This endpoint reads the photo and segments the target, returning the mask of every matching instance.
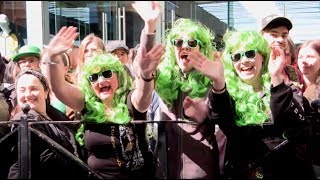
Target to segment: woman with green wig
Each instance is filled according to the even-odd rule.
[[[50,42],[47,51],[43,54],[44,62],[47,66],[48,78],[53,91],[61,101],[76,111],[82,112],[84,123],[82,123],[75,137],[80,144],[85,146],[88,152],[88,158],[87,162],[90,167],[106,179],[130,178],[135,179],[151,179],[154,175],[153,156],[151,152],[148,148],[146,137],[146,124],[139,124],[129,123],[133,120],[146,120],[146,113],[151,101],[151,97],[154,86],[154,81],[146,79],[152,78],[152,72],[153,66],[157,66],[165,50],[161,44],[154,45],[155,29],[156,22],[161,12],[159,2],[151,1],[153,2],[136,2],[132,5],[145,22],[145,26],[141,34],[141,48],[139,48],[137,58],[140,76],[136,81],[135,87],[133,90],[132,80],[119,59],[114,55],[104,52],[98,52],[88,61],[83,64],[79,81],[79,87],[65,81],[60,72],[63,67],[60,56],[56,56],[66,51],[73,45],[73,41],[78,35],[74,26],[62,27],[58,33]],[[139,66],[143,63],[143,68]]]
[[[206,124],[196,123],[194,118],[189,116],[193,104],[198,104],[206,108],[205,103],[205,97],[212,84],[211,80],[193,67],[190,62],[190,58],[203,58],[209,61],[214,61],[213,54],[216,50],[213,44],[214,33],[201,23],[193,21],[189,19],[181,18],[176,21],[173,26],[166,34],[166,52],[157,70],[157,77],[155,89],[160,98],[159,102],[160,120],[181,121],[177,123],[167,123],[159,124],[158,131],[160,148],[158,148],[158,154],[160,161],[159,172],[166,175],[158,178],[187,179],[216,179],[220,176],[219,167],[219,151],[217,141],[215,135],[215,130],[221,134],[221,147],[223,147],[223,143],[226,139],[222,132],[213,124]],[[196,117],[203,121],[206,115]]]
[[[210,120],[216,122],[228,138],[226,152],[224,174],[225,178],[238,179],[259,179],[263,178],[272,179],[310,177],[311,173],[310,168],[311,162],[308,153],[309,149],[309,136],[308,125],[305,120],[306,114],[310,108],[306,103],[303,108],[294,97],[294,92],[292,88],[285,84],[281,74],[285,63],[285,54],[278,46],[270,49],[267,42],[258,32],[252,31],[228,31],[223,38],[225,44],[225,48],[222,54],[222,58],[214,62],[216,67],[212,69],[207,68],[212,62],[199,59],[191,61],[195,68],[207,75],[214,83],[211,90],[208,95],[209,103],[209,114]]]

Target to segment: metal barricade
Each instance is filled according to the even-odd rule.
[[[0,124],[16,124],[17,128],[0,139],[0,144],[15,133],[18,133],[18,153],[19,175],[19,179],[32,179],[31,168],[31,137],[30,139],[31,133],[33,133],[44,141],[53,148],[53,149],[62,154],[74,162],[75,162],[82,168],[88,172],[88,177],[95,179],[104,179],[93,170],[85,163],[79,158],[70,152],[45,134],[38,130],[31,127],[30,125],[35,124],[77,124],[81,121],[37,121],[33,119],[28,118],[28,113],[30,109],[29,105],[26,106],[21,109],[25,113],[21,117],[21,119],[15,120],[8,122],[0,122]]]
[[[37,121],[34,119],[28,118],[28,113],[30,108],[29,104],[21,108],[24,114],[20,119],[15,120],[7,122],[0,122],[0,124],[11,124],[17,125],[17,128],[10,132],[2,138],[0,140],[0,144],[14,134],[18,132],[18,153],[19,175],[19,179],[32,179],[31,168],[31,137],[31,132],[37,136],[50,145],[50,147],[67,157],[71,160],[75,162],[88,172],[88,177],[96,179],[104,179],[88,166],[88,165],[75,155],[70,152],[45,134],[40,131],[36,129],[31,127],[31,125],[36,124],[78,124],[82,121]],[[159,124],[158,131],[165,132],[164,125],[167,123],[181,123],[196,124],[190,121],[180,119],[176,121],[169,120],[153,121],[139,120],[135,120],[130,123],[135,124],[142,124],[155,123]],[[164,160],[162,166],[166,167],[166,160],[167,156],[166,152],[162,152],[162,157],[160,158]],[[165,143],[162,145],[166,145],[165,136],[161,135],[161,139],[157,139]],[[166,172],[166,168],[161,171]]]

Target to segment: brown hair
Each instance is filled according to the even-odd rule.
[[[295,44],[294,43],[292,39],[290,39],[292,38],[288,36],[287,41],[287,45],[289,49],[289,52],[291,56],[291,65],[294,65],[295,63],[297,58],[295,57],[297,57]]]
[[[79,47],[78,56],[78,63],[76,69],[75,75],[74,75],[77,80],[78,75],[80,72],[84,62],[84,55],[88,45],[91,43],[95,42],[101,49],[101,50],[105,51],[105,48],[103,40],[95,35],[94,33],[91,33],[85,37],[81,42],[81,43]]]
[[[105,48],[103,40],[95,35],[93,34],[95,33],[92,33],[88,35],[81,41],[81,43],[79,47],[79,60],[80,58],[79,63],[81,67],[84,62],[84,57],[85,51],[88,45],[93,42],[97,43],[98,46],[101,47],[102,50],[105,50]]]

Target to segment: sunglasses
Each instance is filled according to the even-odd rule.
[[[173,45],[179,48],[182,47],[182,46],[186,41],[189,48],[193,48],[197,47],[198,43],[201,47],[202,46],[202,42],[200,40],[194,39],[173,39]]]
[[[89,75],[88,78],[90,82],[96,82],[99,78],[101,76],[105,79],[110,79],[112,77],[113,73],[113,71],[111,70],[104,70],[106,71],[102,71],[102,72]]]
[[[248,58],[255,58],[256,56],[256,50],[250,50],[243,52],[239,53],[231,54],[231,58],[233,62],[237,62],[244,56]]]

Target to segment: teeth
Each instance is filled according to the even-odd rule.
[[[110,86],[105,86],[107,87],[103,87],[101,88],[101,92],[104,92],[109,90],[110,88]]]
[[[240,68],[245,71],[247,70],[251,70],[253,68],[251,67],[249,68]]]

